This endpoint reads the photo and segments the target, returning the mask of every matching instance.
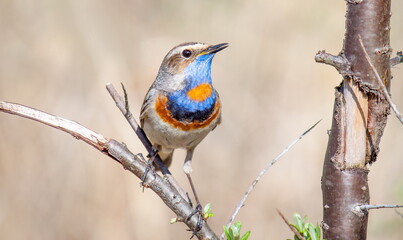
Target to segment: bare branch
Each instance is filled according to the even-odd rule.
[[[277,211],[280,216],[290,229],[297,237],[300,240],[305,240],[305,239],[293,225],[289,223],[289,222],[280,210],[277,209]]]
[[[365,55],[365,57],[374,73],[384,96],[393,110],[396,116],[403,125],[403,118],[402,114],[398,111],[397,107],[393,102],[389,94],[389,93],[384,84],[376,69],[372,63],[370,58],[366,50],[362,40],[361,35],[358,35],[358,39]]]
[[[73,121],[49,114],[36,109],[32,108],[22,105],[8,102],[0,101],[0,111],[30,119],[47,125],[63,131],[70,134],[77,139],[82,140],[101,151],[104,150],[104,147],[108,140],[101,135],[94,132]]]
[[[18,104],[0,101],[0,112],[12,114],[33,120],[50,126],[68,133],[77,139],[82,140],[120,163],[126,169],[135,174],[138,178],[142,177],[148,166],[146,162],[142,161],[139,157],[130,152],[125,145],[118,142],[112,139],[108,139],[73,121],[56,116],[28,107]],[[187,221],[186,220],[193,210],[189,203],[179,194],[178,190],[167,181],[165,177],[149,172],[146,178],[146,185],[157,194],[170,209],[176,214],[178,219],[182,219],[185,224],[191,229],[196,229],[198,219],[196,215]],[[206,239],[217,240],[218,238],[204,220],[203,225],[201,230],[195,235],[200,239]]]
[[[255,187],[256,185],[266,172],[285,154],[300,140],[316,126],[321,120],[317,122],[292,142],[276,157],[266,164],[266,165],[257,176],[248,189],[239,203],[236,207],[235,210],[227,224],[226,227],[229,228],[235,219],[236,216],[244,205],[249,195]],[[222,233],[220,237],[220,239],[224,239],[224,233]]]
[[[403,205],[396,205],[382,204],[380,205],[360,205],[353,208],[353,213],[359,216],[361,216],[365,214],[368,210],[374,209],[391,208],[403,208]]]

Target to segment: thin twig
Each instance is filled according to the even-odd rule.
[[[403,208],[403,205],[395,205],[385,204],[381,204],[379,205],[360,205],[353,208],[355,209],[351,210],[357,215],[360,216],[364,214],[369,210],[374,209],[391,208]]]
[[[125,145],[120,143],[113,139],[108,139],[101,135],[92,131],[76,122],[60,117],[56,116],[25,106],[18,104],[0,101],[0,112],[12,114],[33,120],[50,126],[70,134],[77,139],[82,140],[118,162],[126,169],[135,174],[138,178],[142,177],[148,165],[137,156],[130,152]],[[158,195],[165,204],[176,214],[178,219],[186,219],[194,210],[187,201],[179,194],[177,189],[157,174],[148,173],[147,179],[150,179],[147,186]],[[217,240],[218,238],[204,220],[201,230],[197,232],[196,236],[200,239],[206,239]],[[195,216],[188,221],[184,222],[190,229],[195,229],[198,225],[198,218]]]
[[[270,168],[272,166],[286,153],[300,140],[316,126],[321,120],[317,122],[292,142],[276,157],[266,164],[266,166],[260,172],[250,186],[239,203],[236,207],[234,212],[231,217],[226,226],[229,229],[235,219],[236,216],[244,205],[249,195],[259,181],[263,176]],[[224,233],[222,233],[220,237],[220,239],[224,239]]]
[[[281,218],[283,219],[286,224],[290,229],[297,237],[300,240],[305,240],[305,239],[295,227],[291,224],[289,222],[280,210],[276,209]]]
[[[389,104],[393,110],[396,116],[403,125],[403,118],[402,114],[398,111],[397,107],[393,102],[390,96],[388,91],[383,83],[383,82],[372,62],[366,50],[362,40],[361,35],[358,35],[358,39],[363,50],[366,58],[369,64],[375,75],[382,92]]]

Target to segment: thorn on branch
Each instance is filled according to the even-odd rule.
[[[403,62],[403,55],[402,51],[398,51],[397,54],[397,56],[391,59],[390,60],[390,64],[392,67]]]
[[[351,66],[344,54],[342,53],[336,56],[325,52],[325,50],[323,50],[318,52],[315,56],[315,61],[319,63],[322,63],[330,65],[336,68],[336,69],[341,75],[345,76],[349,76],[353,75],[352,71],[351,70]]]

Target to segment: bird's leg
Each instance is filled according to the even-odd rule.
[[[189,175],[192,171],[191,163],[194,150],[195,149],[188,149],[187,152],[183,167],[183,172],[184,170],[185,174]]]
[[[195,149],[188,149],[187,152],[184,164],[183,169],[187,177],[191,187],[193,193],[197,204],[200,205],[201,205],[197,194],[192,180],[191,175],[190,175],[192,171],[191,162],[194,150]]]
[[[200,231],[201,230],[203,222],[202,211],[202,206],[200,202],[197,194],[190,174],[192,171],[191,162],[193,154],[194,149],[189,149],[187,152],[184,164],[183,169],[187,177],[191,187],[194,196],[197,204],[196,207],[192,213],[188,216],[187,221],[190,220],[193,215],[197,214],[198,218],[196,226],[194,230],[193,231],[191,239],[198,231]]]

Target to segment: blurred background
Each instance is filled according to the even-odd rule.
[[[178,0],[120,0],[116,1],[94,0],[61,0],[47,1],[1,0],[0,8],[0,99],[26,105],[76,121],[106,137],[125,142],[134,153],[145,151],[106,91],[104,86],[109,82],[119,89],[121,81],[128,89],[132,113],[138,115],[144,96],[155,77],[164,55],[175,45],[189,41],[198,41],[213,44],[228,42],[231,46],[218,54],[213,61],[213,81],[221,96],[223,107],[223,123],[196,148],[193,163],[193,177],[202,202],[211,203],[215,216],[208,221],[216,232],[220,233],[247,188],[266,162],[278,155],[290,142],[319,119],[324,120],[288,153],[263,177],[237,217],[243,224],[243,231],[252,230],[251,239],[287,239],[293,235],[276,212],[277,207],[291,220],[294,212],[309,216],[309,220],[315,223],[322,220],[321,171],[331,122],[335,88],[342,79],[332,67],[314,63],[315,52],[323,49],[336,55],[341,49],[344,32],[345,1],[308,0],[304,1]],[[184,224],[168,224],[175,215],[149,190],[142,191],[137,178],[118,164],[84,143],[62,132],[32,121],[0,112],[0,239],[187,239],[190,235]],[[379,159],[370,169],[371,203],[403,204],[403,127],[392,114],[389,119],[381,144]],[[401,239],[403,232],[403,219],[392,210],[374,210],[370,213],[368,239]],[[393,1],[391,42],[394,52],[402,50],[403,26],[403,1]],[[403,65],[393,68],[392,96],[403,112]],[[185,153],[180,149],[175,154],[171,171],[189,192],[188,182],[181,169]]]

